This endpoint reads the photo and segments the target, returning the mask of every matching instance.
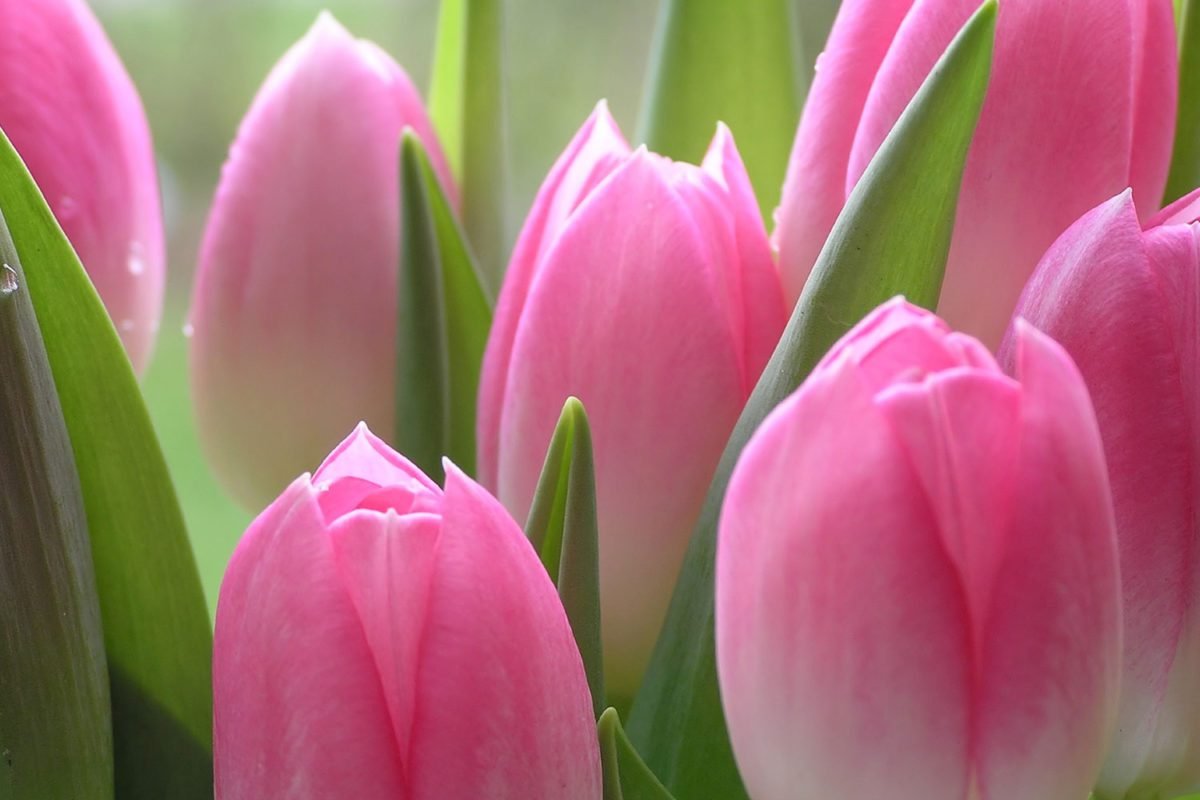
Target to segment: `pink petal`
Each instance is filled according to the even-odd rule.
[[[1157,209],[1165,187],[1174,142],[1178,85],[1178,47],[1173,4],[1167,0],[1138,0],[1132,6],[1135,16],[1134,63],[1140,66],[1135,85],[1135,102],[1129,183],[1143,218]]]
[[[1194,680],[1175,678],[1195,669],[1194,645],[1184,626],[1198,600],[1194,505],[1197,456],[1194,431],[1200,428],[1195,397],[1196,281],[1199,263],[1192,226],[1172,225],[1142,233],[1127,192],[1085,216],[1045,255],[1017,311],[1061,343],[1072,355],[1088,385],[1104,443],[1118,528],[1126,639],[1121,704],[1116,735],[1100,784],[1106,795],[1122,797],[1139,781],[1175,775],[1197,760],[1187,756],[1187,743],[1198,712]],[[1184,212],[1167,209],[1167,217]]]
[[[547,573],[518,526],[494,499],[447,461],[445,510],[433,568],[419,655],[421,665],[415,690],[416,708],[408,757],[413,800],[439,800],[443,798],[488,798],[492,800],[599,800],[601,794],[599,755],[591,704],[582,663],[564,612]]]
[[[326,14],[273,70],[244,121],[224,171],[206,233],[194,292],[191,369],[200,436],[219,476],[236,497],[252,508],[277,493],[294,474],[313,467],[359,420],[366,420],[387,439],[393,426],[399,209],[398,150],[402,128],[416,128],[438,164],[443,163],[419,96],[400,68],[376,47],[354,39]]]
[[[730,282],[729,294],[735,334],[744,342],[744,361],[748,395],[776,346],[788,317],[779,276],[749,177],[730,130],[720,122],[701,168],[715,177],[724,189],[722,196],[726,219],[731,220],[736,246],[733,257],[723,260]]]
[[[936,529],[951,560],[962,578],[976,642],[988,615],[995,581],[1006,553],[1020,440],[1021,391],[1016,383],[1000,373],[964,368],[950,368],[917,382],[895,384],[878,395],[876,401],[906,451],[935,518]]]
[[[135,88],[99,23],[83,0],[1,0],[0,75],[0,124],[25,162],[74,247],[105,304],[136,369],[143,370],[149,361],[161,313],[165,275],[162,215],[153,149],[145,114]]]
[[[958,209],[957,225],[939,311],[952,326],[994,345],[1000,338],[1022,288],[1042,253],[1080,214],[1129,185],[1137,118],[1139,143],[1148,145],[1139,166],[1139,203],[1148,209],[1156,204],[1163,186],[1149,183],[1163,172],[1167,154],[1160,145],[1165,88],[1152,92],[1164,78],[1152,56],[1143,71],[1135,70],[1135,35],[1153,29],[1157,42],[1161,24],[1146,25],[1133,0],[1118,2],[1047,3],[1040,0],[1008,0],[1000,10],[989,92],[972,146]],[[915,5],[883,62],[861,119],[845,186],[852,187],[942,51],[978,5],[974,0],[931,0]],[[1147,95],[1135,103],[1135,89]]]
[[[825,50],[817,59],[817,73],[809,93],[790,160],[777,221],[776,241],[780,252],[782,280],[789,309],[795,303],[846,198],[846,180],[854,136],[878,70],[901,22],[913,4],[913,0],[844,0]]]
[[[715,464],[746,397],[742,363],[744,349],[730,330],[725,272],[712,248],[712,230],[701,224],[673,187],[659,158],[641,150],[590,195],[573,216],[546,257],[524,308],[514,344],[500,430],[498,496],[520,520],[526,515],[554,426],[567,397],[577,396],[587,409],[594,438],[601,547],[600,551],[607,680],[614,693],[632,693],[657,636],[678,568]]]
[[[905,452],[872,404],[851,363],[843,360],[815,374],[768,418],[743,453],[731,481],[721,517],[716,568],[716,627],[719,676],[734,751],[751,795],[758,800],[828,797],[894,797],[960,800],[967,795],[969,771],[969,623],[958,574],[950,563]]]
[[[483,485],[495,489],[498,483],[499,435],[501,410],[508,377],[508,370],[517,329],[540,259],[556,239],[567,218],[601,180],[614,170],[630,151],[605,103],[601,101],[555,164],[539,191],[519,238],[505,277],[495,314],[481,373],[477,427],[479,479]]]
[[[414,739],[413,730],[418,702],[418,680],[422,667],[421,654],[442,519],[435,515],[423,513],[400,515],[395,512],[353,511],[330,526],[338,566],[359,618],[383,689],[406,782],[411,785],[411,753],[422,744]],[[459,657],[472,661],[476,654],[465,650]]]
[[[1021,322],[1015,333],[1017,370],[1024,394],[1021,410],[1022,437],[1003,566],[996,577],[979,668],[977,757],[980,797],[986,800],[1015,797],[1052,799],[1087,796],[1100,766],[1115,718],[1120,676],[1121,618],[1115,532],[1100,436],[1085,385],[1065,352],[1048,338]]]
[[[214,643],[214,753],[217,800],[278,797],[319,800],[336,797],[406,799],[401,762],[376,667],[360,622],[342,582],[314,492],[305,476],[297,481],[251,525],[231,560],[221,588]]]

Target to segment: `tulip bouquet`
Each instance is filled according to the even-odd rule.
[[[134,87],[85,0],[0,0],[0,602],[0,799],[417,800],[1172,800],[1200,788],[1200,0],[841,0],[809,87],[794,25],[818,0],[663,0],[638,137],[629,139],[601,100],[546,175],[509,251],[503,0],[442,0],[429,105],[394,58],[324,12],[273,68],[246,113],[215,192],[199,255],[189,313],[191,394],[206,456],[231,495],[256,515],[228,563],[211,623],[179,503],[135,376],[148,363],[162,307],[165,239],[149,129]]]

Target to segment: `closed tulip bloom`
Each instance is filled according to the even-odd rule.
[[[110,315],[135,368],[141,371],[149,361],[161,314],[165,278],[163,221],[151,135],[137,91],[100,25],[83,0],[0,0],[0,126],[18,151],[81,260]]]
[[[445,491],[361,426],[312,475],[299,478],[251,524],[230,563],[219,596],[214,647],[214,750],[217,800],[305,799],[404,800],[600,800],[601,790],[598,744],[583,665],[553,584],[519,527],[491,496],[447,461]]]
[[[1000,4],[989,88],[966,165],[939,312],[952,326],[997,346],[1022,289],[1044,251],[1079,215],[1132,184],[1142,217],[1155,212],[1164,189],[1174,130],[1177,53],[1172,0],[1005,0]],[[957,31],[978,7],[979,0],[845,0],[818,68],[793,149],[776,231],[784,283],[790,301],[798,296],[837,215],[881,143]]]
[[[1196,515],[1200,493],[1200,397],[1198,393],[1200,294],[1200,193],[1192,194],[1142,226],[1128,191],[1086,214],[1046,253],[1021,300],[1017,312],[1061,343],[1075,360],[1091,392],[1105,450],[1117,524],[1124,602],[1125,650],[1120,713],[1114,742],[1096,792],[1102,800],[1171,798],[1200,787],[1200,524]],[[1003,349],[1001,357],[1011,359],[1014,341]]]
[[[719,128],[702,166],[676,163],[642,149],[631,152],[602,103],[554,167],[538,195],[515,250],[498,307],[483,366],[478,429],[480,478],[519,520],[527,514],[555,423],[566,398],[576,395],[587,408],[594,439],[606,686],[615,697],[632,697],[657,636],[690,533],[726,439],[782,329],[785,311],[775,266],[745,170],[727,129]]]
[[[224,169],[204,236],[192,305],[191,377],[198,424],[207,456],[228,490],[248,508],[262,508],[297,474],[311,468],[358,420],[365,420],[388,440],[393,430],[399,240],[399,151],[402,131],[410,126],[426,145],[445,187],[452,183],[420,97],[401,68],[375,44],[355,39],[328,14],[322,14],[308,34],[274,68],[243,122]]]
[[[732,477],[720,518],[716,567],[716,645],[722,695],[736,759],[753,800],[920,798],[924,800],[1084,800],[1099,769],[1115,716],[1120,668],[1120,601],[1114,524],[1099,434],[1084,383],[1061,348],[1027,325],[1016,332],[1016,377],[1006,376],[978,340],[953,332],[935,316],[896,300],[881,306],[841,340],[801,386],[769,416],[744,450]]]

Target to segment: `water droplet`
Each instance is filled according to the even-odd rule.
[[[57,202],[54,209],[56,218],[61,222],[69,219],[77,215],[78,211],[78,203],[74,198],[64,195]]]
[[[814,72],[819,72],[822,67],[822,63],[826,57],[825,51],[817,55],[814,65]]]
[[[184,337],[189,339],[193,337],[195,332],[194,326],[189,322],[184,324],[182,328],[182,332]]]
[[[123,318],[119,324],[119,330],[123,332],[132,332],[136,326],[134,320],[130,318]]]
[[[131,275],[136,276],[142,275],[146,269],[146,263],[143,245],[139,241],[135,241],[130,244],[127,263],[127,267]]]
[[[11,268],[8,264],[3,264],[0,268],[0,295],[9,295],[15,292],[19,289],[19,285],[16,271]]]

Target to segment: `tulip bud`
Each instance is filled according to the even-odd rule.
[[[1120,611],[1114,526],[1099,436],[1084,384],[1062,349],[1027,325],[1018,329],[1016,378],[1005,376],[982,344],[897,299],[877,309],[838,343],[800,388],[770,415],[746,447],[734,471],[720,520],[716,569],[716,641],[720,681],[733,749],[750,794],[756,800],[890,797],[959,800],[969,797],[1057,800],[1086,797],[1103,757],[1116,709],[1120,659]]]
[[[149,360],[162,309],[164,282],[164,237],[155,163],[149,128],[136,90],[100,25],[83,0],[0,0],[0,126],[17,149],[81,260],[112,318],[135,368],[143,370]]]
[[[723,446],[784,325],[785,310],[778,278],[750,184],[729,132],[721,126],[701,167],[674,162],[641,149],[631,153],[602,103],[556,164],[539,193],[517,245],[498,305],[481,377],[478,435],[480,478],[520,520],[528,513],[547,447],[564,401],[575,395],[587,407],[594,437],[606,688],[617,698],[631,698],[658,634],[686,545]]]
[[[364,419],[389,440],[393,429],[399,234],[399,153],[402,130],[410,126],[423,141],[445,186],[452,184],[420,97],[401,68],[374,44],[355,39],[328,14],[322,14],[311,30],[274,68],[243,122],[222,175],[202,247],[191,312],[191,370],[198,425],[208,458],[228,489],[248,507],[260,508],[286,486],[291,477],[315,464],[356,421]]]
[[[1062,344],[1077,363],[1093,398],[1107,461],[1117,525],[1124,604],[1124,666],[1121,703],[1115,739],[1097,789],[1097,798],[1138,800],[1173,797],[1200,788],[1200,523],[1196,516],[1200,422],[1198,316],[1200,309],[1200,191],[1185,198],[1142,227],[1128,191],[1084,215],[1045,255],[1018,305],[1018,313]],[[1001,356],[1011,360],[1015,345],[1010,335]]]
[[[1171,0],[1080,0],[1071,3],[1040,0],[1004,0],[999,8],[990,83],[963,178],[956,223],[939,310],[949,323],[993,346],[999,343],[1021,290],[1043,252],[1082,212],[1132,184],[1143,216],[1156,210],[1165,184],[1174,130],[1176,87],[1176,43]],[[778,217],[777,239],[786,294],[795,301],[842,206],[880,144],[956,32],[978,7],[978,0],[845,0],[818,68],[796,138]]]
[[[531,800],[598,800],[602,796],[598,747],[584,668],[553,584],[521,530],[494,499],[447,461],[445,492],[361,426],[334,451],[312,477],[300,477],[253,522],[231,560],[219,597],[214,647],[214,750],[217,800],[249,798],[365,798]]]

